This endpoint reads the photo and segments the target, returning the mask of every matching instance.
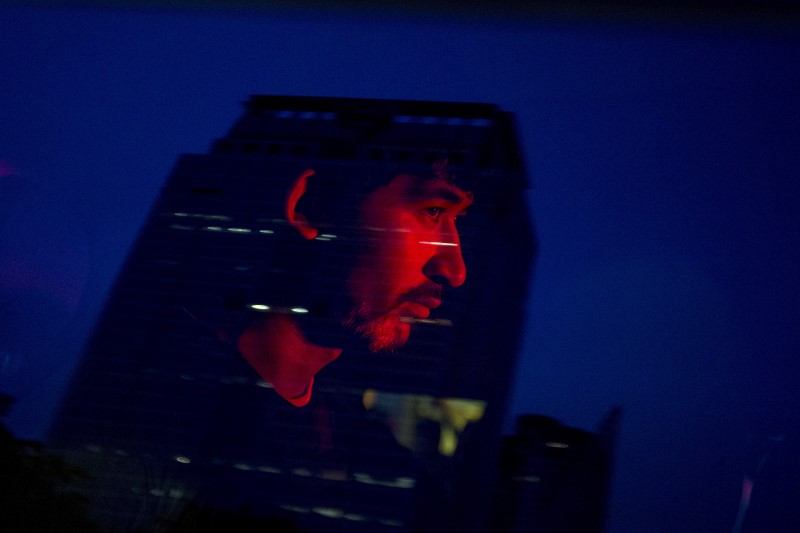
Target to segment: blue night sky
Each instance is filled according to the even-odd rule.
[[[543,413],[580,428],[592,429],[612,405],[624,407],[612,488],[609,528],[612,532],[726,531],[734,525],[743,471],[754,469],[769,438],[783,435],[756,481],[748,526],[754,531],[784,529],[795,519],[800,487],[800,399],[796,384],[800,371],[800,251],[800,39],[797,32],[740,23],[645,22],[555,18],[510,23],[506,20],[388,13],[356,16],[352,12],[180,10],[0,9],[0,388],[17,399],[8,423],[19,436],[42,438],[111,284],[159,188],[180,152],[202,153],[230,127],[250,93],[491,102],[515,113],[532,181],[529,202],[540,244],[512,403],[514,413]]]

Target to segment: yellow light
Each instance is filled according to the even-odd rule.
[[[445,425],[441,425],[440,430],[440,438],[438,448],[439,453],[448,457],[452,457],[457,447],[458,442],[458,438],[453,428]]]
[[[376,390],[372,389],[368,389],[364,391],[362,398],[362,402],[364,406],[367,410],[371,410],[377,404],[378,398],[378,394]]]

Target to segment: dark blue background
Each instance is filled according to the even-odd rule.
[[[341,11],[120,10],[0,9],[0,300],[3,306],[0,387],[18,399],[10,423],[17,435],[42,438],[106,294],[160,186],[180,152],[205,152],[214,138],[226,132],[248,95],[258,93],[494,102],[515,113],[533,184],[529,199],[540,243],[517,379],[512,395],[513,411],[542,413],[590,430],[613,404],[625,407],[610,508],[610,531],[726,531],[734,525],[743,471],[753,470],[770,436],[783,436],[756,482],[750,524],[755,529],[789,528],[800,492],[798,468],[800,305],[797,240],[800,235],[800,39],[789,27],[735,22],[546,18],[513,22],[508,18],[386,13],[367,16]]]

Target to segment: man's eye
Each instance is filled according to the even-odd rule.
[[[445,209],[441,207],[428,207],[423,210],[427,216],[431,218],[435,221],[438,221],[441,215],[444,213]]]

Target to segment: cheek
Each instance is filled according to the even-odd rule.
[[[420,245],[418,236],[402,233],[391,236],[387,235],[382,240],[375,242],[371,248],[359,261],[359,266],[353,273],[351,286],[356,297],[374,299],[389,298],[420,284],[422,276],[422,269],[430,254],[429,246]]]
[[[430,260],[432,253],[432,247],[419,243],[420,239],[416,236],[399,241],[393,249],[385,249],[381,260],[380,275],[388,288],[394,292],[403,291],[416,286],[424,281],[423,267]]]

